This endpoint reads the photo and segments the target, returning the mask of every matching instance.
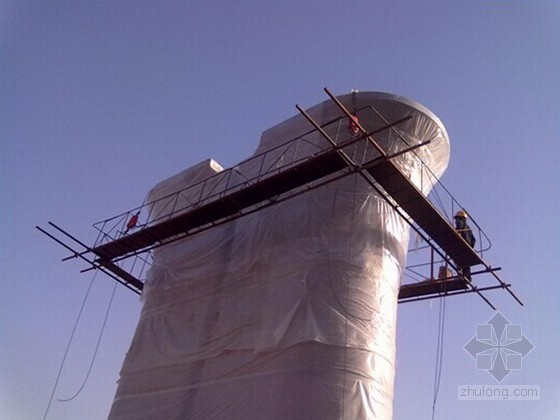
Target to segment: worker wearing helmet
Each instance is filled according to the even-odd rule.
[[[455,229],[459,234],[473,249],[476,242],[476,240],[471,229],[467,223],[467,214],[464,210],[460,210],[454,215],[455,223]],[[469,281],[471,280],[470,267],[459,267],[460,274],[463,274]]]

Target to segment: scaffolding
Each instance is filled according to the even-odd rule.
[[[224,170],[194,185],[94,224],[98,234],[93,246],[87,245],[50,221],[51,232],[37,226],[40,231],[70,251],[71,255],[63,260],[79,257],[89,265],[84,271],[99,269],[134,292],[141,294],[144,285],[142,277],[151,262],[152,252],[159,247],[255,212],[352,174],[359,174],[411,227],[423,244],[413,250],[428,253],[427,261],[408,264],[405,275],[407,281],[400,288],[399,303],[467,293],[476,293],[495,310],[493,305],[482,292],[494,289],[505,289],[518,303],[523,304],[511,289],[511,284],[504,282],[497,273],[501,268],[490,266],[483,258],[483,253],[491,247],[490,241],[471,216],[479,246],[475,250],[461,237],[452,225],[447,210],[455,211],[462,208],[426,165],[422,173],[427,175],[420,181],[429,183],[435,187],[427,197],[396,165],[394,159],[406,153],[416,153],[417,149],[427,145],[429,141],[410,145],[397,128],[411,116],[394,121],[386,121],[372,106],[350,111],[328,90],[324,90],[340,111],[340,115],[332,120],[320,125],[304,110],[296,105],[297,110],[309,121],[310,131],[253,157],[232,168]],[[461,273],[461,267],[475,267],[471,275],[489,274],[495,281],[490,285],[479,286]],[[390,152],[383,149],[375,139],[376,135],[390,129],[396,140],[395,149]],[[309,153],[310,138],[320,136],[327,142],[313,153]],[[367,120],[373,116],[384,119],[383,127],[372,129],[367,126]],[[247,176],[241,171],[244,165],[259,168],[256,175]],[[355,129],[353,134],[347,130],[349,122]],[[198,197],[193,202],[187,197]]]

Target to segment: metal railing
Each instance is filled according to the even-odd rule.
[[[332,152],[332,147],[317,134],[316,130],[310,130],[304,134],[246,160],[231,168],[222,171],[202,181],[134,208],[110,218],[98,222],[93,225],[98,232],[94,247],[110,242],[144,227],[156,224],[192,210],[236,192],[250,185],[257,183],[306,161],[313,159],[323,154]],[[339,117],[326,123],[323,127],[336,142],[359,163],[363,163],[379,155],[372,146],[361,138],[353,138],[344,127],[346,121],[346,117]],[[134,219],[133,225],[128,224]]]
[[[314,128],[304,134],[248,159],[231,168],[222,171],[198,183],[146,203],[115,216],[93,224],[98,233],[94,248],[118,239],[145,227],[153,225],[188,212],[287,170],[303,162],[327,153],[332,153],[333,148]],[[372,162],[381,155],[371,143],[365,140],[365,136],[356,136],[348,131],[348,117],[340,116],[320,126],[338,146],[359,166]],[[414,154],[414,158],[420,162],[420,179],[416,186],[422,191],[431,190],[427,198],[443,217],[452,223],[452,216],[458,209],[464,209],[422,159],[418,151],[413,150],[406,153]],[[394,155],[409,149],[412,141],[421,143],[422,139],[407,139],[404,134],[405,130],[395,126],[384,132],[385,139],[378,142],[387,149],[388,154]],[[371,105],[358,110],[356,114],[367,132],[373,132],[380,126],[387,125],[388,121]],[[424,278],[426,269],[433,271],[433,264],[445,264],[444,259],[435,260],[429,257],[425,262],[411,264],[407,269],[407,275],[417,281]],[[481,254],[492,246],[490,241],[477,222],[469,215],[472,229],[478,239],[476,250]],[[144,272],[146,266],[150,264],[149,255],[135,254],[131,260],[122,264],[128,265],[125,269]],[[427,250],[436,245],[424,243],[414,251]]]

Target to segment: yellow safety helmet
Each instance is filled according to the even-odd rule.
[[[455,214],[454,218],[463,218],[467,219],[467,214],[464,210],[460,210]]]

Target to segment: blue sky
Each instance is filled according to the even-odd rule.
[[[252,154],[262,131],[296,113],[294,105],[310,106],[325,99],[323,86],[342,94],[352,89],[386,91],[411,98],[431,109],[444,122],[451,139],[451,161],[443,182],[484,228],[494,244],[486,258],[513,286],[526,305],[520,308],[504,291],[487,294],[498,309],[532,341],[536,348],[523,360],[523,370],[511,372],[503,384],[541,386],[541,401],[458,401],[457,386],[495,384],[487,371],[477,371],[463,346],[494,313],[479,297],[468,295],[447,299],[443,369],[435,418],[502,418],[507,419],[552,418],[560,415],[560,358],[557,262],[559,229],[560,83],[560,3],[556,1],[270,1],[0,1],[0,221],[3,240],[0,249],[0,420],[43,418],[66,345],[92,274],[80,274],[81,263],[59,261],[68,254],[33,228],[52,220],[89,244],[96,238],[91,224],[139,204],[153,184],[211,156],[227,168]],[[114,283],[99,274],[70,349],[48,419],[105,418],[110,407],[123,358],[132,337],[141,305],[136,295],[119,286],[92,372],[80,396],[69,402],[57,402],[76,393],[88,369]],[[437,336],[438,301],[399,305],[394,419],[427,418],[431,417]]]

